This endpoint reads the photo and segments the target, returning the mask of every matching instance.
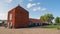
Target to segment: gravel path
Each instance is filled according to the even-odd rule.
[[[60,30],[49,29],[39,28],[26,28],[14,29],[10,29],[2,27],[0,27],[0,34],[60,34]]]

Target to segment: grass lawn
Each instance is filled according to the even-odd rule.
[[[56,29],[60,30],[60,25],[48,25],[46,26],[41,26],[41,28],[45,28]]]

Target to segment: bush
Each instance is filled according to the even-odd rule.
[[[60,30],[60,26],[56,28],[58,29],[59,30]]]

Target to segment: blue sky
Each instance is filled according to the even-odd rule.
[[[56,17],[59,16],[60,18],[60,0],[0,0],[0,19],[3,20],[7,19],[7,15],[8,11],[12,9],[17,6],[18,6],[19,3],[20,5],[21,6],[28,11],[29,11],[29,16],[30,18],[34,18],[39,19],[40,17],[41,16],[48,13],[53,14],[55,18]]]

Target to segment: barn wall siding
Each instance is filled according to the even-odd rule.
[[[19,6],[17,6],[17,7],[8,12],[8,23],[12,22],[12,27],[28,27],[28,26],[29,22],[28,24],[29,20],[29,13],[24,9],[23,9]],[[10,14],[12,14],[12,20],[10,20]]]

